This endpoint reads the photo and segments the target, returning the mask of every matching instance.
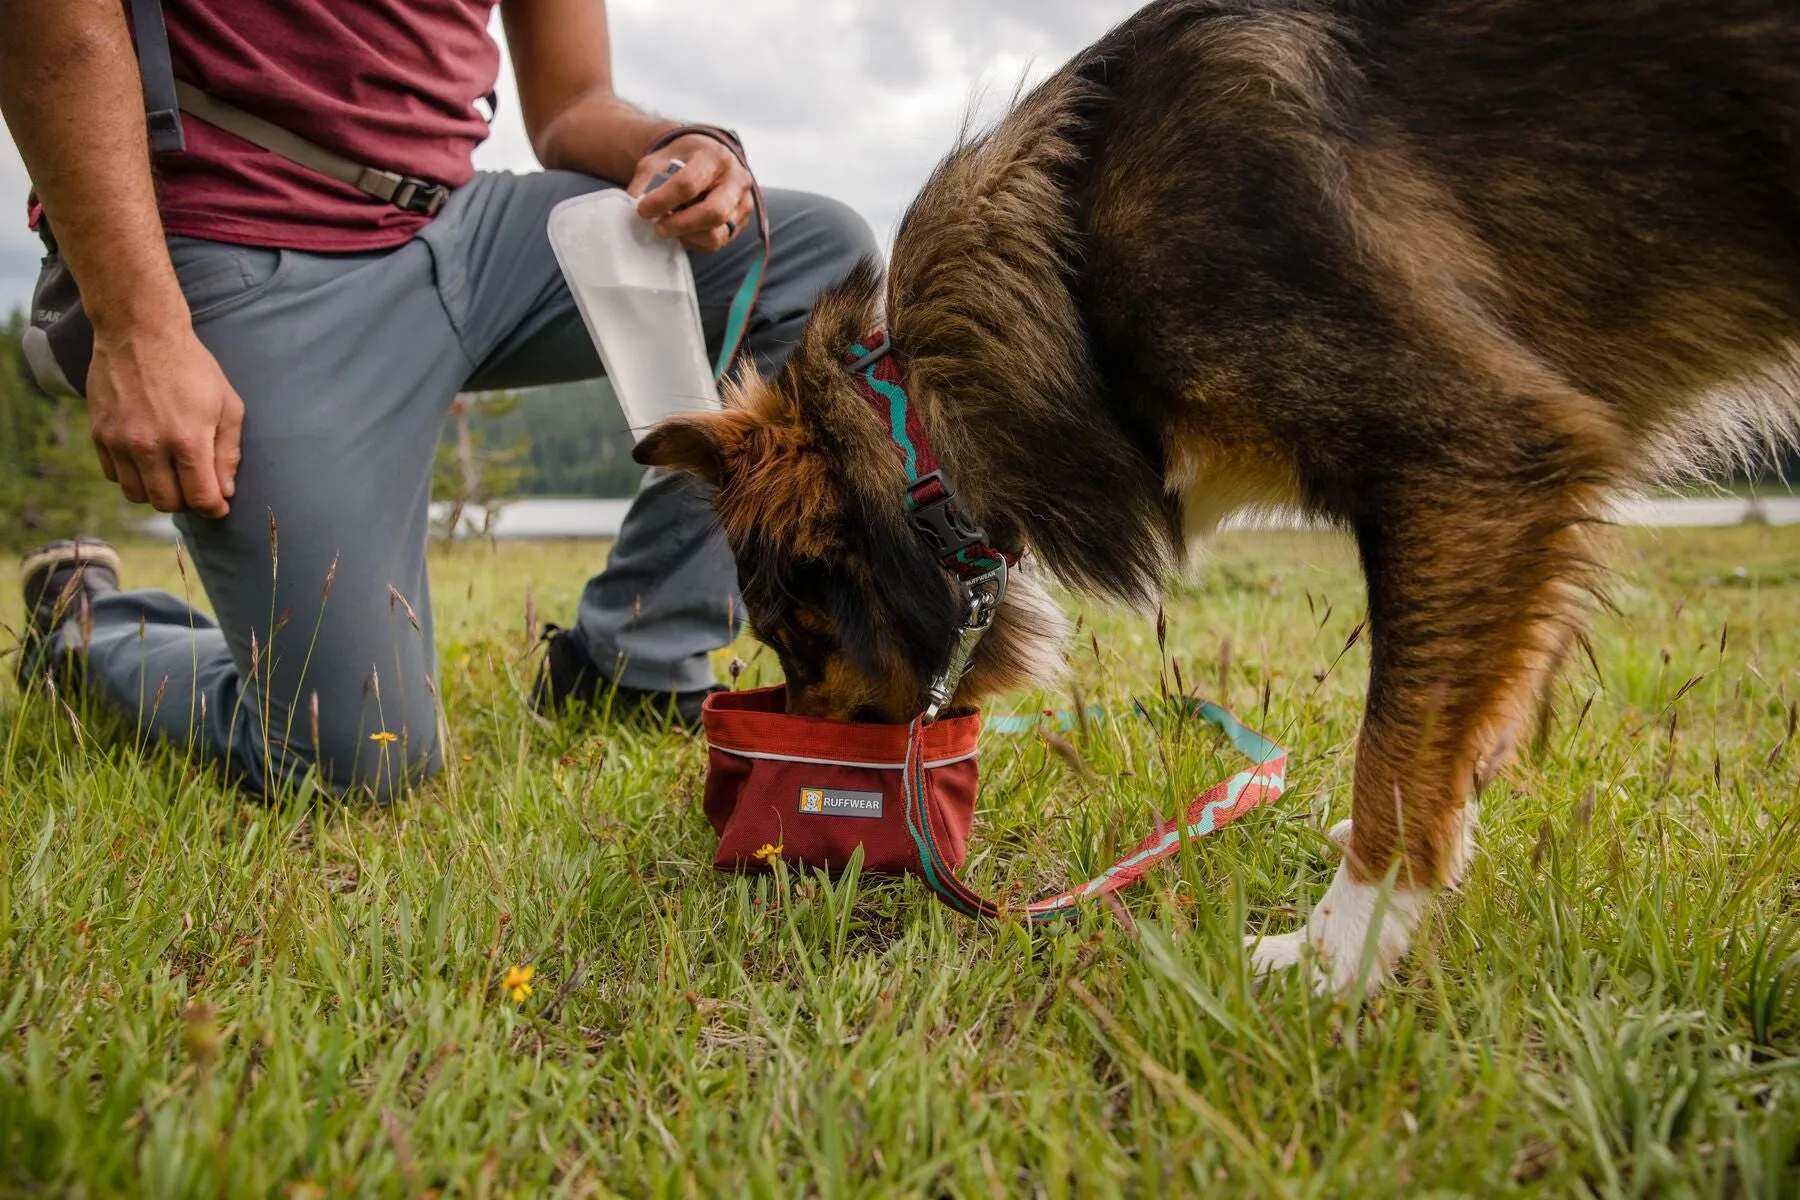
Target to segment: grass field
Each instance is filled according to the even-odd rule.
[[[713,837],[697,803],[705,755],[693,741],[617,728],[540,727],[524,715],[527,591],[543,618],[566,617],[597,552],[590,546],[457,547],[434,564],[450,773],[394,807],[249,803],[169,751],[139,758],[37,700],[0,699],[0,1193],[187,1196],[648,1195],[1800,1195],[1800,747],[1789,747],[1800,690],[1800,528],[1626,535],[1616,613],[1599,620],[1592,658],[1562,684],[1552,731],[1488,792],[1484,854],[1465,889],[1429,920],[1399,984],[1359,1010],[1312,997],[1296,979],[1253,983],[1238,941],[1244,928],[1292,929],[1334,869],[1321,829],[1344,812],[1363,675],[1360,583],[1348,547],[1322,535],[1231,536],[1168,608],[1167,651],[1187,688],[1221,700],[1293,748],[1289,794],[1156,871],[1128,900],[1135,931],[1102,909],[1058,931],[972,923],[942,908],[914,881],[724,876],[709,869]],[[1235,760],[1208,732],[1122,715],[1059,747],[1039,736],[987,740],[971,874],[981,887],[1042,891],[1092,872]],[[1088,609],[1072,665],[1084,694],[1118,712],[1159,687],[1154,621]],[[129,553],[132,582],[175,583],[167,547]],[[515,964],[536,971],[522,1003],[501,987]],[[1016,697],[1015,713],[1067,698]]]

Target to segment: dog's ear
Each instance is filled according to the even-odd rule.
[[[633,458],[639,465],[657,467],[692,475],[716,487],[723,481],[724,453],[720,414],[697,414],[666,419],[653,427],[633,448]]]

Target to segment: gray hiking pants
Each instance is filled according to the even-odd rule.
[[[166,592],[128,591],[95,603],[86,653],[88,694],[136,719],[141,732],[195,748],[252,790],[267,792],[317,766],[327,788],[390,794],[439,764],[432,607],[425,563],[431,479],[442,427],[456,393],[597,378],[602,367],[556,265],[544,231],[549,210],[562,199],[608,185],[575,173],[480,174],[410,243],[382,252],[334,256],[173,238],[172,253],[197,331],[245,402],[243,457],[230,515],[218,521],[185,514],[177,522],[219,625]],[[738,633],[735,567],[716,529],[707,494],[685,477],[648,473],[604,570],[585,585],[575,629],[598,669],[626,686],[663,691],[702,688],[715,681],[707,655]],[[814,195],[768,190],[774,250],[745,344],[763,371],[775,369],[791,350],[818,294],[876,248],[866,225],[847,207]],[[714,353],[756,240],[747,234],[719,253],[692,255],[704,326]],[[80,622],[70,622],[63,638],[81,638]]]

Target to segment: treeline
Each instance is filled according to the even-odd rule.
[[[632,437],[609,384],[603,380],[534,389],[500,404],[477,403],[470,416],[471,429],[484,449],[505,451],[518,471],[514,494],[586,497],[622,497],[634,494],[643,469],[631,460]],[[456,437],[454,428],[446,431],[446,440]]]
[[[458,500],[467,445],[457,446],[458,433],[470,432],[485,480],[495,495],[630,496],[643,472],[630,458],[632,439],[609,386],[603,380],[534,390],[503,400],[482,396],[469,412],[467,432],[448,422],[435,492],[438,499]],[[79,401],[52,398],[39,389],[24,359],[21,336],[27,324],[24,310],[16,309],[0,323],[0,548],[11,550],[75,533],[104,537],[125,533],[146,511],[130,505],[101,474],[88,434],[85,407]]]
[[[609,385],[603,380],[537,389],[503,397],[478,397],[447,424],[433,493],[440,499],[473,503],[513,495],[616,497],[632,495],[643,472],[631,459],[632,439]],[[0,544],[9,549],[78,532],[107,537],[126,529],[145,512],[127,505],[101,474],[88,437],[85,411],[79,402],[52,399],[38,389],[25,363],[20,342],[26,315],[17,309],[0,326]],[[1756,482],[1800,481],[1800,453],[1757,473]]]

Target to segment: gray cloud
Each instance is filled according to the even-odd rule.
[[[622,94],[660,114],[733,126],[745,137],[757,174],[767,184],[826,192],[858,208],[885,240],[912,194],[951,144],[969,111],[990,120],[1021,80],[1041,77],[1138,6],[1138,0],[911,0],[900,5],[863,0],[715,0],[611,0],[616,82]],[[36,240],[22,225],[28,180],[11,142],[0,147],[0,310],[26,302],[35,270]],[[535,167],[508,73],[502,82],[502,111],[491,138],[476,154],[479,167],[528,171]]]

